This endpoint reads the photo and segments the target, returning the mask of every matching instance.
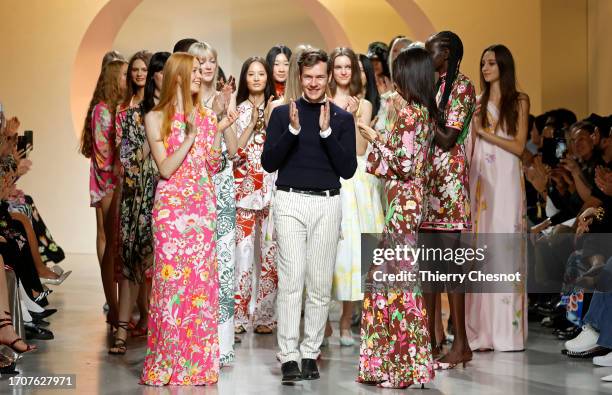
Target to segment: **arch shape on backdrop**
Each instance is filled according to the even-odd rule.
[[[73,66],[70,91],[70,102],[73,126],[78,139],[85,116],[85,113],[100,70],[100,65],[103,55],[112,48],[112,44],[124,23],[133,11],[144,0],[109,0],[93,19],[79,45]],[[346,33],[340,24],[330,11],[321,3],[317,0],[298,0],[298,2],[314,23],[322,34],[329,49],[338,46],[350,46],[350,41]]]
[[[431,35],[437,31],[431,21],[415,0],[385,0],[398,14],[413,31],[415,35],[414,40],[421,41],[425,41]]]
[[[109,0],[101,9],[91,23],[82,39],[77,52],[73,66],[70,91],[70,103],[74,130],[78,138],[84,118],[90,96],[95,84],[103,54],[111,48],[117,34],[131,13],[144,0]],[[318,0],[296,0],[309,16],[322,34],[329,49],[339,46],[351,46],[351,42],[346,32],[340,23],[324,4]],[[416,40],[424,41],[436,31],[432,23],[415,0],[385,0],[413,30]]]

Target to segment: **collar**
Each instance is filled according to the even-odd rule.
[[[312,104],[323,104],[327,102],[327,96],[325,95],[321,101],[317,102],[313,102],[306,98],[306,97],[302,92],[302,99],[306,102]]]

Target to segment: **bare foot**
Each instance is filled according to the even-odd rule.
[[[13,326],[10,324],[0,328],[0,344],[9,346],[14,350],[19,353],[21,353],[34,350],[37,347],[29,345],[22,340],[15,342],[19,337],[15,331]],[[10,315],[3,315],[2,320],[2,324],[11,322],[11,318]]]
[[[329,321],[329,319],[326,323],[325,331],[324,333],[324,337],[329,337],[333,334],[333,330]]]
[[[59,279],[60,277],[61,276],[49,269],[50,268],[45,267],[45,268],[38,271],[38,274],[40,278],[51,279]]]

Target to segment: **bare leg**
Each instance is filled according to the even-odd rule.
[[[139,313],[139,320],[136,328],[147,329],[148,308],[149,304],[149,298],[151,286],[151,282],[149,280],[145,279],[139,287],[138,292],[138,297],[137,301]]]
[[[461,293],[448,293],[451,317],[453,322],[454,334],[454,338],[452,346],[449,352],[444,357],[440,359],[441,362],[454,363],[471,360],[472,354],[467,338],[465,326],[465,294]]]
[[[21,223],[25,230],[32,257],[38,274],[40,278],[56,279],[60,277],[59,275],[50,270],[42,260],[39,250],[38,251],[39,245],[38,240],[33,229],[30,219],[22,213],[10,213],[11,217]]]
[[[104,216],[102,208],[96,208],[96,222],[97,226],[96,243],[96,249],[98,260],[101,267],[106,241],[104,231],[104,219],[103,221]]]
[[[436,329],[435,335],[437,344],[441,346],[444,344],[445,338],[444,328],[442,320],[442,314],[441,312],[442,308],[441,297],[441,292],[436,294],[435,317],[435,331]]]
[[[425,303],[427,315],[428,330],[430,335],[432,349],[432,353],[435,357],[440,351],[440,346],[437,340],[436,331],[436,318],[435,320],[436,302],[438,293],[424,292],[423,296]]]
[[[7,283],[3,259],[0,254],[0,318],[5,319],[3,320],[11,319],[9,301],[8,290],[6,285]],[[0,329],[0,344],[10,345],[15,340],[19,337],[15,331],[14,327],[11,325],[7,325]],[[23,341],[18,341],[12,346],[16,351],[21,352],[27,351],[28,345]],[[4,321],[3,324],[7,322],[9,321]]]
[[[110,350],[112,352],[118,352],[123,347],[124,349],[128,334],[127,332],[128,324],[131,318],[132,309],[136,301],[138,294],[139,285],[126,279],[122,279],[119,296],[119,302],[118,323],[123,325],[119,325],[116,333],[115,334],[115,343]]]
[[[351,324],[353,309],[353,302],[351,301],[344,301],[342,305],[343,305],[342,313],[340,319],[339,325],[341,333],[342,336],[342,330],[346,330],[350,331],[351,329]]]
[[[114,265],[116,233],[116,221],[115,217],[116,203],[117,198],[114,198],[114,193],[110,193],[101,200],[103,216],[106,245],[104,251],[103,258],[101,262],[101,274],[103,287],[107,303],[109,307],[108,318],[108,322],[113,325],[117,323],[118,315],[117,288],[114,279]]]

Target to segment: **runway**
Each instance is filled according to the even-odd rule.
[[[56,339],[49,341],[36,341],[39,349],[36,353],[25,356],[18,367],[23,376],[42,376],[50,374],[76,374],[76,390],[11,389],[5,376],[0,381],[0,394],[48,393],[55,394],[255,394],[384,394],[407,393],[431,395],[438,394],[579,394],[583,395],[612,393],[612,383],[600,382],[601,377],[612,373],[612,368],[599,368],[592,365],[591,360],[573,360],[561,355],[562,341],[555,340],[547,329],[531,323],[527,350],[523,352],[503,353],[474,353],[474,359],[465,369],[459,368],[437,374],[435,381],[422,393],[420,389],[398,390],[386,390],[362,385],[355,382],[359,357],[358,347],[340,348],[337,336],[332,338],[330,346],[324,349],[320,363],[321,380],[304,381],[292,387],[280,385],[280,365],[276,360],[276,336],[243,334],[243,342],[236,346],[236,364],[222,370],[219,383],[213,387],[178,388],[174,387],[156,388],[141,386],[138,382],[144,356],[146,342],[144,338],[128,341],[128,353],[123,358],[106,354],[110,340],[102,309],[104,301],[96,256],[92,255],[70,255],[62,265],[67,270],[73,270],[72,276],[49,297],[50,306],[61,310],[49,319]]]

